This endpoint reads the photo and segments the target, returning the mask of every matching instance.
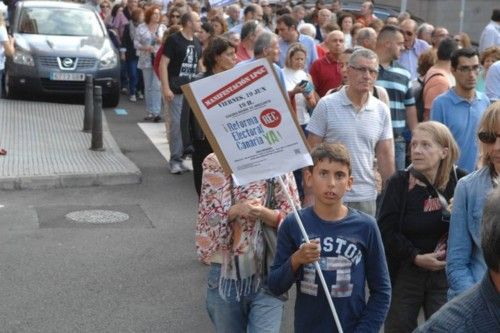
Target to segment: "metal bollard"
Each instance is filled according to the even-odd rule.
[[[85,104],[84,113],[83,128],[83,132],[89,133],[92,128],[92,122],[94,105],[93,96],[93,77],[90,73],[86,75],[85,96]]]
[[[102,120],[102,87],[98,86],[95,86],[94,89],[93,122],[92,129],[91,148],[89,149],[96,151],[101,151],[105,150],[103,147],[103,143]]]

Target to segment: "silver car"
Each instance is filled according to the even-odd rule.
[[[94,8],[85,5],[65,2],[43,1],[19,1],[17,7],[14,22],[11,30],[16,42],[16,51],[13,57],[7,59],[5,71],[5,88],[7,97],[20,97],[36,93],[45,95],[54,94],[83,94],[85,87],[85,74],[93,74],[95,84],[102,87],[103,95],[103,104],[108,107],[112,107],[118,104],[120,96],[120,63],[118,54],[109,37],[103,22]]]

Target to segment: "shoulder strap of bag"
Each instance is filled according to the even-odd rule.
[[[424,175],[413,168],[410,168],[410,173],[417,179],[425,184],[433,193],[440,201],[443,207],[443,209],[446,209],[448,205],[448,201],[444,196],[444,195],[439,192],[427,179]]]

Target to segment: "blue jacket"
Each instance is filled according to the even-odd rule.
[[[447,256],[447,265],[446,269],[449,286],[448,295],[449,300],[468,289],[481,280],[487,269],[480,245],[480,229],[482,218],[484,204],[488,194],[492,188],[492,183],[490,171],[489,167],[484,167],[459,180],[455,190],[449,232]]]

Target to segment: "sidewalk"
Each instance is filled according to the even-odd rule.
[[[1,99],[0,104],[0,148],[7,149],[7,155],[0,157],[0,189],[33,189],[101,185],[130,184],[140,183],[141,179],[141,172],[127,157],[123,155],[110,133],[106,119],[103,112],[103,139],[105,151],[90,151],[91,133],[82,133],[83,117],[83,105],[75,105],[7,100]]]

